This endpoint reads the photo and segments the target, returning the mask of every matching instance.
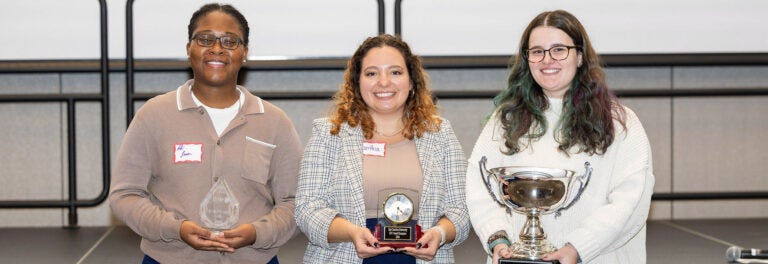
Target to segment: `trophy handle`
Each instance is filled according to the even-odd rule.
[[[505,206],[505,204],[503,203],[501,198],[497,196],[497,195],[493,190],[492,185],[488,177],[493,176],[498,182],[498,180],[494,174],[487,170],[486,164],[487,160],[488,159],[484,156],[480,159],[479,164],[480,174],[482,179],[485,184],[485,186],[490,194],[494,199],[496,202],[503,206]],[[486,176],[486,173],[491,175]]]
[[[572,177],[571,183],[574,179],[579,181],[580,186],[576,195],[574,199],[573,199],[565,206],[558,208],[555,212],[555,217],[561,216],[561,210],[566,210],[572,206],[576,202],[579,200],[583,192],[587,186],[590,180],[591,176],[593,170],[589,162],[585,162],[584,167],[585,165],[585,174],[577,177]],[[569,186],[570,188],[570,183]]]

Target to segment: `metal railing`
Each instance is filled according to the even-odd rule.
[[[146,100],[147,98],[135,92],[135,60],[133,52],[134,37],[133,34],[133,10],[134,0],[127,0],[126,5],[126,59],[125,63],[126,75],[126,87],[127,91],[126,96],[126,103],[127,107],[126,114],[126,126],[129,125],[135,113],[134,103],[138,101]],[[385,32],[385,5],[384,0],[376,0],[377,4],[378,26],[378,33],[381,34]],[[294,64],[295,65],[302,65],[298,67],[307,67],[308,64],[304,63]],[[186,71],[186,61],[184,61],[184,71]],[[248,67],[247,63],[244,67]],[[313,66],[318,67],[319,65]]]
[[[609,67],[641,66],[658,66],[673,67],[677,66],[768,65],[768,54],[674,54],[652,55],[607,55],[602,57]],[[757,96],[768,96],[768,87],[739,89],[734,88],[682,89],[659,89],[615,90],[616,95],[623,98],[641,98],[664,97],[674,98],[685,97]],[[438,69],[505,68],[510,56],[455,56],[453,57],[424,57],[424,67]],[[675,192],[671,193],[654,193],[652,200],[717,200],[740,199],[768,199],[768,192]],[[305,64],[300,62],[308,60],[294,60],[289,63],[283,62],[253,62],[251,70],[311,70],[344,69],[345,59],[317,59]],[[260,92],[258,96],[270,100],[324,100],[332,98],[333,92],[316,92],[299,91],[295,92]],[[435,99],[491,99],[500,91],[434,91]],[[146,100],[159,94],[153,93],[134,94],[135,101]],[[187,67],[169,67],[165,67],[153,69],[164,71],[186,71]],[[152,71],[152,66],[147,64],[147,71]]]
[[[684,54],[609,54],[600,56],[606,67],[643,67],[710,66],[737,66],[768,65],[768,53],[688,53]],[[665,89],[619,90],[614,92],[620,97],[699,97],[722,96],[761,96],[768,95],[768,88],[755,88],[751,89]],[[424,66],[429,69],[462,69],[507,68],[513,55],[487,55],[483,56],[423,56]],[[298,58],[289,60],[261,61],[250,61],[243,67],[249,70],[313,70],[344,69],[347,58]],[[768,192],[697,192],[685,193],[676,192],[672,193],[655,193],[652,200],[753,199],[768,199]],[[270,100],[322,100],[331,98],[334,92],[260,92],[258,96]],[[499,91],[435,91],[434,96],[438,99],[476,99],[493,98]],[[152,62],[146,61],[145,71],[188,71],[187,61],[165,64],[161,67],[152,66]],[[132,83],[129,87],[128,112],[133,113],[134,102],[146,100],[158,94],[154,93],[134,93]],[[402,35],[402,17],[401,0],[395,0],[395,35]],[[379,33],[384,31],[383,1],[379,1]],[[130,68],[128,79],[133,79],[132,64],[128,64]],[[134,61],[129,55],[129,60]]]
[[[606,64],[614,67],[633,66],[707,66],[716,65],[720,66],[733,65],[768,65],[768,53],[736,53],[734,54],[631,54],[602,56]],[[681,90],[623,90],[615,91],[619,97],[657,97],[720,96],[741,96],[768,95],[768,88],[760,89],[713,89]],[[654,193],[652,200],[710,200],[733,199],[768,199],[768,192],[694,192],[686,193],[675,192],[671,193]],[[438,98],[446,98],[446,95],[453,98],[490,98],[496,93],[486,91],[468,92],[453,92],[443,95],[436,93]],[[505,66],[508,60],[503,57],[495,56],[486,56],[485,60],[468,57],[466,58],[478,64],[474,66],[487,67]],[[402,0],[395,0],[394,15],[395,34],[402,37]],[[451,60],[447,60],[441,67],[451,68],[455,66]],[[674,62],[673,65],[661,62]]]
[[[0,201],[0,208],[68,208],[68,222],[66,227],[73,228],[78,228],[78,220],[77,207],[92,207],[100,204],[107,198],[110,184],[110,164],[109,103],[109,80],[107,22],[107,5],[105,0],[99,0],[100,10],[101,57],[99,71],[101,75],[101,92],[97,94],[76,93],[72,94],[10,94],[0,95],[0,103],[19,103],[52,102],[65,103],[67,110],[67,124],[68,130],[67,137],[68,173],[68,199],[64,200],[16,200]],[[77,199],[76,132],[75,119],[76,115],[75,106],[76,102],[101,102],[102,168],[103,183],[101,192],[94,199],[86,200]]]
[[[135,102],[149,99],[158,94],[150,93],[134,93],[134,76],[136,71],[153,72],[176,72],[189,70],[188,61],[161,60],[135,60],[133,53],[133,0],[127,0],[126,11],[126,61],[109,61],[107,55],[107,16],[105,0],[100,0],[101,10],[101,59],[97,61],[88,60],[46,61],[0,61],[0,72],[9,73],[50,72],[101,72],[101,94],[0,95],[0,102],[54,102],[65,103],[67,107],[67,123],[69,131],[67,140],[68,158],[69,199],[63,200],[0,201],[0,208],[69,208],[68,227],[77,227],[77,208],[95,206],[103,202],[107,197],[110,182],[109,119],[109,72],[126,71],[127,125],[133,116]],[[96,198],[89,200],[77,200],[75,136],[75,104],[82,101],[100,102],[102,107],[102,137],[103,189]],[[708,54],[610,54],[601,56],[606,67],[646,67],[705,66],[733,66],[768,65],[768,53],[728,53]],[[295,58],[286,60],[250,61],[243,66],[246,71],[298,70],[344,70],[347,58]],[[493,55],[489,56],[423,56],[425,67],[429,69],[463,69],[506,68],[512,55]],[[674,90],[616,90],[616,94],[621,97],[695,97],[718,96],[768,96],[768,88],[753,89],[696,89]],[[685,193],[655,193],[652,200],[713,200],[736,199],[768,199],[768,192],[695,192]],[[259,94],[262,98],[278,100],[323,100],[331,98],[332,92],[298,92],[264,92]],[[435,91],[435,99],[490,99],[499,91]],[[378,0],[378,33],[385,31],[385,9],[383,0]],[[401,0],[396,0],[395,15],[395,34],[401,34]]]

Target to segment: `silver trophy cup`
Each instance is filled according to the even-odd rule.
[[[510,166],[487,169],[485,164],[487,160],[484,156],[479,163],[482,179],[494,200],[515,212],[526,215],[527,219],[519,235],[519,241],[512,243],[513,259],[540,260],[544,255],[557,249],[549,242],[540,221],[539,216],[554,213],[556,217],[560,215],[561,211],[569,208],[578,200],[589,182],[592,171],[589,162],[585,162],[585,175],[576,176],[574,171],[569,170],[538,167]],[[577,193],[573,194],[569,191],[576,182],[580,184]]]

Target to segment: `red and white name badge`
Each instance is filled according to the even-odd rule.
[[[197,163],[202,163],[202,155],[203,143],[175,143],[174,146],[174,163],[186,163],[190,162]]]
[[[385,157],[386,151],[386,143],[382,142],[363,142],[363,154],[366,156],[372,156]]]

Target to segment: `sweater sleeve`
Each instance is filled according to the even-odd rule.
[[[596,209],[571,233],[566,238],[578,251],[583,261],[588,263],[602,252],[610,252],[624,245],[638,234],[644,227],[648,216],[654,183],[650,145],[642,125],[634,113],[627,109],[627,128],[626,133],[619,133],[614,142],[617,154],[609,192],[606,198],[607,203]]]
[[[305,148],[301,165],[296,200],[296,222],[301,230],[312,244],[325,248],[331,248],[327,236],[331,221],[338,214],[338,210],[332,209],[329,195],[333,194],[330,189],[332,178],[332,167],[336,158],[341,154],[337,146],[338,139],[329,133],[330,125],[326,118],[314,120],[312,135]]]
[[[486,168],[491,168],[501,166],[503,156],[499,148],[502,144],[494,139],[494,135],[497,131],[496,119],[492,117],[486,125],[478,138],[468,162],[468,168],[466,174],[466,200],[469,214],[473,228],[486,252],[490,254],[486,243],[488,238],[494,233],[501,230],[505,230],[509,234],[514,234],[511,223],[513,223],[505,207],[496,202],[487,188],[482,178],[479,164],[480,160],[484,157],[487,159]],[[487,176],[485,171],[482,174]],[[496,186],[493,187],[495,191]]]
[[[256,229],[256,240],[252,246],[256,248],[271,248],[278,247],[288,242],[297,232],[296,223],[294,219],[295,201],[295,195],[299,170],[299,166],[302,153],[300,139],[291,121],[284,115],[281,124],[276,129],[283,132],[279,134],[276,142],[277,147],[270,163],[269,173],[271,181],[270,185],[275,204],[270,213],[261,217],[252,223]]]
[[[131,123],[123,139],[121,147],[115,160],[115,165],[112,172],[112,180],[109,200],[111,209],[115,216],[122,221],[141,237],[151,241],[163,241],[180,240],[180,232],[181,222],[185,219],[177,219],[174,213],[165,210],[151,201],[147,187],[151,177],[153,156],[150,150],[152,137],[144,122],[144,116],[141,110]]]

